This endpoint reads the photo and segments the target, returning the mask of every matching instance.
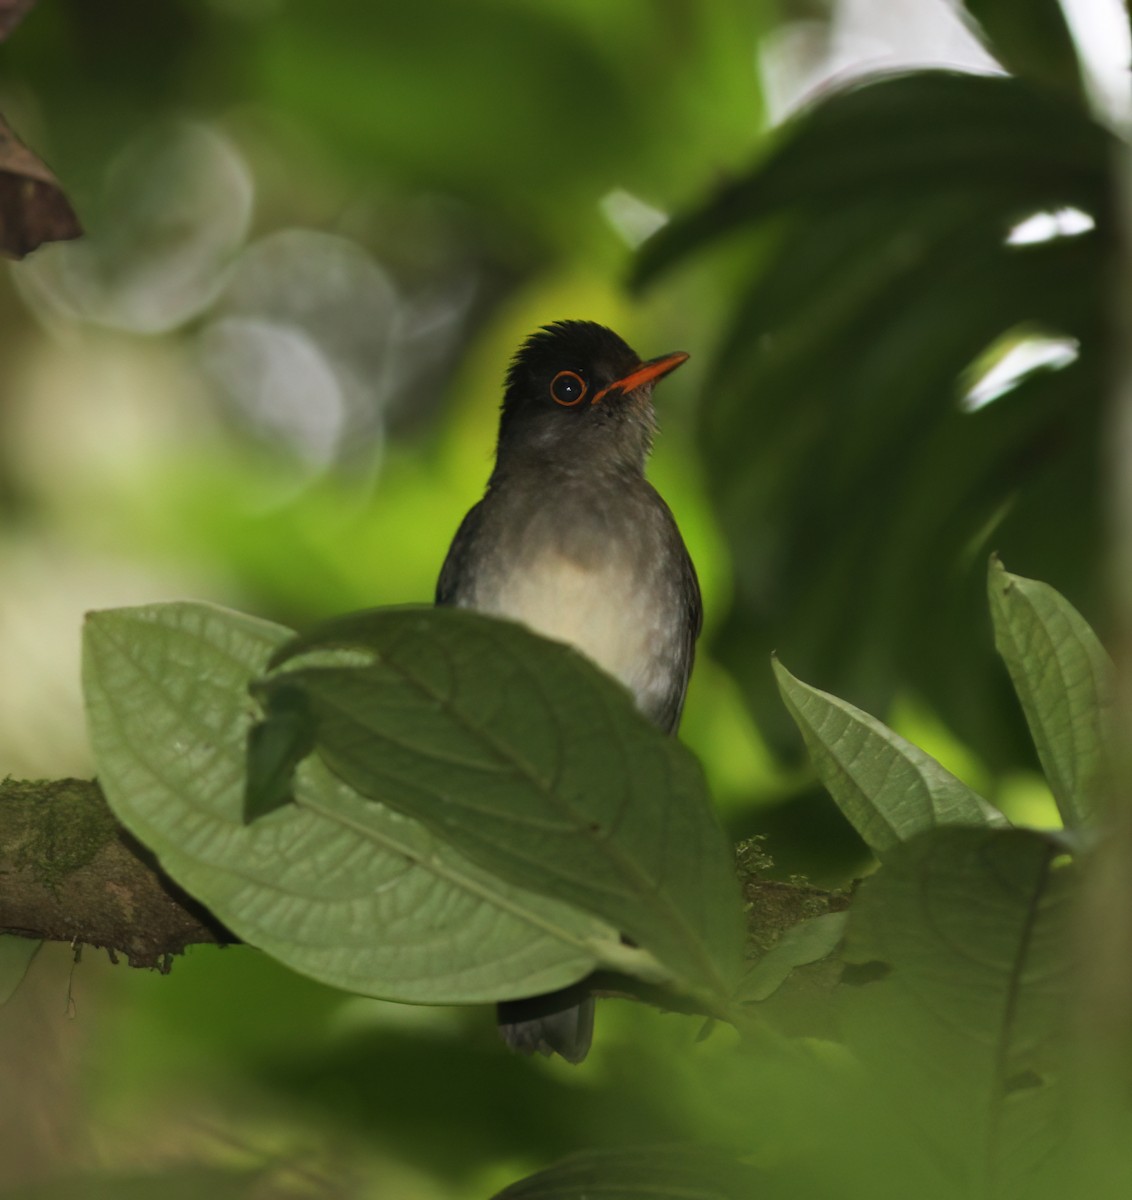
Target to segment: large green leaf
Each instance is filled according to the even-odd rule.
[[[1068,601],[1047,584],[1008,573],[997,558],[991,558],[988,577],[988,589],[995,632],[995,644],[1006,663],[1026,717],[1044,771],[1067,828],[1090,824],[1098,815],[1109,776],[1105,729],[1111,716],[1115,680],[1113,664],[1094,632]]]
[[[1008,1197],[1031,1195],[1037,1183],[1053,1184],[1070,1124],[1071,1091],[1066,1073],[1074,967],[1072,951],[1078,875],[1057,839],[1029,831],[949,828],[932,831],[894,852],[881,870],[862,884],[854,901],[845,955],[861,979],[875,980],[846,990],[848,1043],[870,1073],[871,1085],[892,1115],[891,1137],[919,1142],[930,1153],[948,1195]]]
[[[675,740],[664,735],[638,713],[627,691],[571,648],[539,637],[519,625],[459,609],[377,609],[332,620],[286,646],[273,661],[285,667],[255,687],[270,715],[275,698],[303,690],[315,721],[320,757],[352,787],[423,823],[474,861],[514,883],[576,905],[610,922],[662,962],[684,986],[721,1002],[729,993],[742,963],[742,915],[731,850],[711,810],[698,762]],[[306,665],[305,656],[328,650],[366,651],[372,660],[363,666]]]
[[[1089,211],[1107,207],[1104,185],[1111,136],[1057,95],[1018,79],[933,70],[869,80],[824,97],[783,129],[776,150],[751,173],[721,188],[704,206],[668,224],[642,248],[633,277],[638,284],[648,282],[683,256],[746,225],[786,210],[836,211],[860,197],[876,198],[882,187],[888,194],[923,195],[942,188],[983,194],[1024,214],[1027,207],[1075,203]]]
[[[527,995],[577,981],[602,960],[618,964],[629,954],[615,932],[575,909],[501,881],[451,849],[416,822],[358,795],[313,760],[298,772],[295,804],[245,826],[243,822],[245,740],[256,715],[246,689],[288,634],[287,629],[205,604],[173,603],[91,613],[84,635],[84,683],[90,731],[101,785],[117,818],[157,855],[164,869],[243,939],[313,978],[365,994],[420,1003],[469,1002]]]
[[[758,231],[760,244],[702,393],[699,420],[711,491],[736,564],[735,600],[717,635],[716,650],[737,675],[768,738],[784,753],[793,742],[763,661],[776,648],[805,676],[818,676],[873,711],[886,711],[899,690],[923,693],[958,734],[995,765],[1025,760],[1029,746],[1005,681],[970,631],[986,628],[982,558],[989,541],[1046,576],[1072,581],[1088,612],[1100,588],[1095,568],[1102,549],[1100,423],[1109,333],[1101,307],[1114,236],[1109,197],[1112,137],[1056,93],[1012,79],[923,72],[836,92],[797,118],[758,167],[649,241],[638,266],[644,280],[710,247],[729,231]],[[1037,374],[1014,391],[972,412],[959,403],[970,365],[1006,332],[1028,330],[1076,338],[1081,358],[1062,372]],[[1008,231],[1031,212],[1077,206],[1097,222],[1092,232],[1033,245],[1006,245]]]
[[[990,804],[924,752],[854,705],[799,681],[776,659],[773,663],[782,698],[802,734],[812,762],[825,788],[869,847],[881,858],[913,837],[941,825],[1005,825],[1005,819]]]
[[[667,1145],[581,1152],[498,1192],[493,1200],[587,1200],[601,1196],[605,1200],[748,1200],[757,1194],[760,1173],[719,1151],[699,1147]]]

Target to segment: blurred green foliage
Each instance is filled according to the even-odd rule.
[[[677,513],[704,581],[708,625],[683,729],[734,832],[767,832],[778,866],[841,882],[865,861],[861,843],[818,790],[775,694],[767,652],[776,647],[801,678],[934,737],[955,772],[1004,804],[1036,763],[1004,671],[993,657],[981,577],[989,548],[1069,594],[1103,630],[1103,400],[1111,365],[1110,271],[1119,246],[1112,208],[1114,139],[1084,110],[1077,60],[1053,1],[971,0],[967,7],[994,53],[1018,78],[916,75],[823,98],[768,137],[756,53],[780,12],[764,0],[535,0],[302,5],[292,0],[41,1],[0,51],[0,111],[57,172],[89,230],[85,245],[47,248],[0,280],[0,760],[21,775],[90,772],[78,696],[78,627],[83,609],[196,594],[299,627],[347,608],[428,599],[449,537],[486,478],[503,367],[520,338],[545,320],[579,315],[611,323],[646,355],[681,346],[694,362],[667,386],[653,477]],[[761,1164],[787,1164],[775,1195],[949,1193],[925,1171],[912,1113],[897,1112],[833,1043],[809,1042],[755,1055],[723,1030],[694,1047],[695,1021],[604,1002],[596,1051],[583,1070],[502,1056],[486,1012],[399,1009],[321,989],[240,948],[193,954],[164,979],[83,962],[73,978],[84,1044],[3,1129],[9,1182],[65,1176],[46,1196],[103,1194],[66,1176],[96,1164],[129,1176],[200,1160],[223,1172],[180,1183],[270,1194],[480,1198],[574,1150],[690,1140],[748,1146]],[[1036,333],[1074,339],[1077,359],[969,412],[960,402],[987,355]],[[69,964],[41,954],[50,1009],[11,1018],[11,1044],[46,1045],[66,991]],[[1088,215],[1092,229],[1026,246],[1005,244],[1017,223],[1066,206]],[[871,1033],[947,1053],[961,1034],[876,1021]],[[650,287],[631,300],[623,287],[638,242],[669,213],[680,213],[635,261]],[[161,1175],[108,1184],[115,1195],[176,1194]],[[316,246],[277,238],[296,231],[331,235]]]
[[[763,664],[770,650],[780,650],[798,671],[876,711],[886,711],[901,687],[926,696],[961,738],[999,768],[1027,760],[1024,736],[1000,669],[987,654],[982,564],[992,548],[1044,578],[1070,581],[1090,612],[1099,612],[1103,576],[1101,431],[1105,383],[1112,370],[1107,281],[1117,236],[1111,206],[1113,139],[1081,106],[1023,80],[920,71],[835,95],[794,122],[766,162],[648,242],[638,269],[645,280],[738,228],[764,231],[747,290],[731,317],[699,410],[701,446],[714,467],[711,490],[736,562],[736,597],[717,645],[750,696],[762,729],[779,742],[785,718]],[[995,341],[1036,331],[1072,339],[1080,355],[1062,372],[1033,372],[1009,393],[979,404],[964,404],[964,374]],[[1088,215],[1095,225],[1079,235],[1014,246],[1008,236],[1026,217],[1069,208]]]

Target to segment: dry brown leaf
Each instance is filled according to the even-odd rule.
[[[75,213],[52,173],[16,136],[0,115],[0,253],[18,260],[45,242],[71,239],[81,236],[82,230]],[[0,32],[4,29],[5,0],[0,0]]]

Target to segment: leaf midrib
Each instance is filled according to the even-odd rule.
[[[408,685],[439,706],[464,732],[482,741],[497,758],[530,784],[545,800],[557,802],[550,806],[564,809],[575,830],[625,874],[635,886],[633,894],[639,898],[651,895],[658,898],[685,946],[699,964],[707,982],[720,998],[729,996],[729,990],[696,930],[690,925],[682,911],[670,902],[660,882],[646,875],[636,861],[626,856],[617,844],[608,838],[596,838],[589,829],[589,823],[519,756],[491,732],[470,719],[455,703],[452,697],[430,686],[423,678],[413,675],[379,648],[370,646],[382,664],[394,672]],[[532,679],[526,664],[517,660],[515,665]],[[342,668],[306,668],[308,672]],[[450,663],[447,648],[438,646]],[[356,714],[352,719],[362,724]]]
[[[306,800],[298,801],[322,817],[363,834],[368,840],[384,847],[444,879],[487,901],[568,944],[583,950],[598,962],[602,957],[594,952],[591,942],[525,910],[481,884],[474,882],[465,875],[440,865],[443,861],[431,857],[426,860],[421,854],[390,836],[377,833],[331,809],[313,804]],[[101,633],[115,643],[119,658],[131,664],[137,674],[149,684],[183,720],[185,713],[162,685],[161,677],[146,670],[144,662],[128,652],[135,646],[128,638],[118,639],[108,636],[104,622]],[[196,630],[178,630],[204,645],[207,650],[237,667],[241,673],[257,670],[218,646]],[[120,744],[129,747],[130,757],[164,787],[181,794],[182,789],[172,785],[137,747],[120,737]],[[174,853],[181,854],[207,869],[217,870],[246,882],[247,878],[236,870],[202,859],[174,846]],[[121,729],[120,715],[117,706],[111,703],[109,693],[102,687],[107,712],[112,713],[115,724]],[[212,820],[224,820],[214,813],[187,802],[191,810]],[[287,895],[305,897],[257,879],[256,884]]]

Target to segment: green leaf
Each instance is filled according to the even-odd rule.
[[[813,764],[825,788],[869,847],[881,858],[918,834],[942,825],[1002,825],[1006,820],[985,800],[922,751],[866,713],[844,701],[799,681],[776,658],[773,664],[782,698],[803,736]]]
[[[725,186],[698,209],[669,223],[644,245],[636,263],[634,281],[638,286],[650,281],[693,250],[783,210],[837,210],[883,185],[889,195],[938,192],[942,187],[992,195],[997,206],[1075,204],[1089,211],[1105,207],[1104,188],[1112,137],[1058,95],[1019,79],[939,70],[927,70],[858,81],[799,114],[781,130],[774,152],[749,174]]]
[[[923,71],[835,92],[791,122],[754,169],[647,242],[639,270],[649,278],[741,231],[728,261],[728,273],[748,272],[700,397],[698,434],[712,500],[736,565],[733,606],[715,631],[712,650],[735,673],[764,736],[784,756],[797,745],[763,662],[777,648],[804,678],[822,678],[836,694],[853,695],[868,711],[886,711],[900,691],[921,695],[952,730],[994,768],[1028,761],[1028,737],[1004,676],[969,633],[985,624],[984,556],[992,543],[1042,576],[1071,582],[1086,614],[1103,595],[1102,401],[1112,334],[1104,306],[1106,272],[1118,249],[1110,196],[1113,137],[1062,96],[1022,80]],[[1080,358],[1065,369],[1031,376],[1011,393],[972,411],[960,403],[969,366],[1005,333],[1022,329],[1074,339]],[[1069,206],[1089,214],[1097,224],[1090,232],[1032,245],[1007,245],[1007,234],[1028,215]]]
[[[870,1074],[871,1083],[899,1124],[888,1132],[895,1139],[914,1137],[931,1150],[951,1195],[1031,1196],[1037,1183],[1051,1183],[1070,1121],[1072,1097],[1066,1076],[1074,971],[1073,951],[1079,875],[1057,838],[1023,830],[937,829],[894,851],[882,869],[861,884],[854,901],[844,958],[857,966],[859,986],[844,989],[847,1043]]]
[[[1074,43],[1059,0],[964,0],[965,8],[977,22],[992,53],[1011,71],[1057,88],[1080,102],[1085,101],[1082,80]]]
[[[605,919],[662,962],[684,987],[720,1001],[728,995],[742,966],[742,913],[731,849],[711,810],[699,765],[687,750],[639,715],[627,691],[571,648],[539,637],[521,626],[459,609],[380,609],[335,619],[289,644],[274,659],[287,667],[255,686],[267,702],[279,688],[304,688],[317,725],[319,752],[330,769],[359,791],[419,820],[482,866],[519,886],[568,902]],[[302,655],[343,648],[368,651],[373,661],[366,667],[306,666]]]
[[[247,824],[294,801],[293,784],[295,771],[303,759],[313,751],[315,742],[311,720],[302,692],[282,689],[272,699],[271,708],[264,720],[250,726],[247,738],[247,776],[245,788],[244,819]]]
[[[41,940],[9,934],[0,936],[0,1006],[6,1004],[16,992],[26,976],[32,960],[42,944]]]
[[[635,952],[620,946],[619,934],[575,909],[502,882],[431,835],[420,824],[357,795],[314,760],[302,764],[296,777],[296,803],[245,826],[243,819],[245,739],[256,714],[246,689],[290,631],[210,604],[174,603],[105,611],[88,615],[84,635],[84,682],[88,719],[100,783],[117,818],[154,853],[171,876],[243,939],[303,973],[341,988],[389,999],[423,1003],[460,1003],[524,996],[567,985],[584,976],[600,961],[618,966]]]
[[[745,1200],[756,1195],[761,1176],[756,1170],[719,1151],[699,1147],[666,1145],[636,1148],[590,1151],[575,1154],[551,1167],[510,1186],[495,1195],[492,1200],[586,1200],[600,1196],[604,1200]]]
[[[829,912],[800,922],[786,930],[776,944],[759,959],[743,978],[736,995],[738,1002],[756,1002],[765,1000],[775,993],[795,968],[817,962],[832,954],[844,936],[848,918],[847,912]]]
[[[1114,700],[1115,675],[1112,661],[1088,624],[1070,603],[1048,584],[1008,573],[996,556],[991,558],[988,576],[988,589],[995,632],[995,646],[1005,661],[1023,709],[1042,765],[1066,827],[1077,828],[1094,822],[1100,810],[1109,773],[1105,733]]]

